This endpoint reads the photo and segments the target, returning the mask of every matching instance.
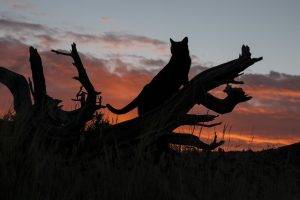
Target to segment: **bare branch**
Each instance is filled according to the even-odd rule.
[[[209,128],[217,126],[222,124],[222,122],[217,122],[219,123],[206,124],[202,124],[200,123],[194,125],[205,127],[208,127]]]
[[[72,56],[71,53],[64,52],[56,50],[50,50],[53,52],[60,55],[71,56]]]
[[[46,85],[43,70],[42,61],[40,56],[38,52],[35,48],[31,47],[29,48],[30,54],[30,59],[32,75],[33,83],[33,92],[34,100],[35,104],[40,105],[42,105],[44,102],[46,98],[47,93],[46,90]],[[31,82],[31,86],[32,88],[32,84]]]
[[[202,97],[201,101],[200,99],[201,104],[209,109],[214,111],[220,114],[223,114],[231,112],[237,104],[250,100],[252,97],[246,95],[242,88],[232,88],[232,87],[228,85],[225,89],[224,91],[227,93],[227,97],[223,99],[220,99],[215,97],[209,93]]]
[[[99,93],[101,92],[96,92],[91,82],[90,81],[85,69],[83,65],[80,57],[76,48],[76,44],[74,42],[70,53],[67,53],[55,50],[51,51],[61,55],[69,56],[73,59],[74,63],[73,64],[76,68],[78,72],[78,77],[74,77],[74,79],[79,81],[85,89],[87,93],[81,95],[81,108],[71,113],[76,114],[76,116],[72,122],[68,125],[67,126],[71,128],[76,128],[76,126],[78,126],[83,127],[83,123],[84,125],[88,120],[92,119],[94,113],[97,109],[102,108],[102,106],[97,104],[98,100],[97,95],[101,94]]]
[[[0,67],[0,83],[4,84],[4,85],[9,89],[13,96],[14,106],[14,110],[15,110],[17,114],[24,111],[28,111],[28,109],[32,106],[32,102],[31,100],[29,87],[25,77],[19,74],[2,67]]]
[[[30,78],[28,78],[28,83],[30,90],[31,93],[34,97],[34,91],[32,82]]]
[[[204,124],[199,122],[208,122],[213,120],[217,117],[219,116],[215,115],[204,115],[186,114],[182,115],[184,116],[180,116],[171,121],[171,122],[169,125],[169,130],[173,130],[180,126],[185,125],[192,125],[207,126]]]

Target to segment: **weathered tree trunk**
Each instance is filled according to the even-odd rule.
[[[14,102],[13,103],[14,105],[14,109],[16,113],[21,112],[28,111],[32,104],[31,100],[29,87],[25,78],[21,75],[2,67],[0,67],[0,83],[4,84],[10,91],[12,93]]]
[[[256,62],[262,60],[262,57],[258,58],[250,58],[250,52],[244,51],[239,58],[204,71],[196,76],[184,87],[160,107],[147,114],[141,118],[137,118],[114,125],[107,131],[106,136],[107,140],[118,140],[125,141],[138,139],[142,137],[147,137],[150,141],[149,143],[155,142],[162,137],[166,138],[170,134],[170,140],[182,144],[182,142],[178,142],[180,137],[179,135],[174,136],[173,130],[182,125],[203,125],[202,122],[212,121],[216,116],[209,115],[203,116],[191,115],[187,114],[195,104],[200,104],[220,114],[224,114],[232,111],[236,105],[242,102],[248,101],[251,97],[246,95],[244,91],[240,88],[233,88],[228,85],[224,91],[227,95],[227,97],[223,99],[219,99],[208,93],[211,90],[223,84],[243,84],[233,79],[239,76],[241,72]],[[218,142],[214,141],[211,145],[205,145],[201,142],[193,142],[196,147],[200,147],[203,149],[213,149],[222,144],[223,144],[223,141]],[[182,141],[186,141],[186,137],[195,138],[191,135],[182,137]]]
[[[74,61],[73,65],[75,66],[78,72],[78,77],[74,77],[72,78],[80,82],[85,90],[87,91],[87,95],[86,99],[82,99],[81,108],[78,109],[73,111],[69,112],[64,111],[65,114],[68,115],[72,117],[72,121],[66,125],[66,129],[67,128],[71,130],[78,130],[84,128],[86,122],[92,119],[96,110],[97,110],[104,107],[101,104],[101,98],[98,98],[98,95],[101,93],[96,91],[95,90],[92,84],[89,79],[76,48],[76,44],[74,42],[72,45],[72,49],[70,53],[60,52],[61,51],[51,50],[54,52],[61,55],[70,56]]]
[[[34,98],[34,104],[40,106],[44,104],[46,99],[47,92],[46,89],[46,85],[44,76],[43,69],[42,61],[39,54],[38,54],[37,50],[32,47],[29,48],[30,54],[30,59],[32,75],[33,83],[33,88],[31,82],[30,83],[32,94]]]
[[[120,145],[140,141],[146,142],[146,147],[153,146],[163,151],[169,143],[193,146],[206,150],[211,150],[216,148],[224,143],[224,141],[217,142],[216,136],[211,144],[207,144],[203,142],[197,137],[190,134],[181,134],[172,132],[177,128],[183,125],[192,125],[212,127],[221,124],[217,123],[205,124],[205,122],[213,121],[218,115],[203,115],[187,114],[195,104],[200,104],[220,114],[224,114],[232,111],[236,105],[242,102],[248,101],[251,97],[247,96],[241,88],[234,88],[228,84],[241,84],[243,83],[235,80],[244,69],[263,59],[261,58],[251,58],[251,54],[248,46],[242,46],[242,53],[239,58],[204,71],[195,76],[192,80],[161,106],[143,116],[114,125],[102,130],[101,135],[98,137],[99,145],[116,145]],[[61,137],[72,141],[72,137],[80,134],[88,121],[92,119],[94,114],[99,109],[104,107],[101,104],[101,99],[91,83],[75,46],[73,42],[71,52],[63,52],[52,50],[54,53],[71,57],[74,62],[73,64],[78,72],[78,76],[73,78],[80,82],[82,86],[75,100],[81,102],[81,108],[71,111],[63,111],[59,105],[61,101],[53,98],[47,95],[46,85],[43,70],[42,61],[36,49],[30,46],[30,59],[33,84],[30,79],[29,84],[23,76],[4,68],[0,67],[0,82],[6,85],[14,96],[14,105],[17,117],[20,113],[27,111],[34,114],[29,114],[30,119],[27,120],[36,123],[28,123],[36,130],[46,130],[50,133],[52,137]],[[209,91],[223,84],[228,85],[224,91],[228,96],[223,99],[217,98],[210,94]],[[5,124],[11,124],[2,120],[0,123],[0,128]],[[34,103],[32,106],[30,90],[33,96]],[[82,91],[83,87],[87,92]]]
[[[4,68],[0,67],[0,82],[7,86],[13,95],[14,99],[14,108],[16,113],[16,117],[24,119],[30,123],[27,125],[34,129],[45,130],[51,134],[50,137],[61,137],[67,139],[76,133],[79,137],[80,130],[84,129],[86,122],[93,118],[94,113],[100,108],[102,107],[99,103],[97,97],[99,93],[94,90],[94,88],[89,79],[84,68],[78,53],[75,44],[72,44],[72,49],[70,53],[60,53],[71,57],[74,61],[74,65],[78,72],[78,77],[74,77],[74,79],[78,80],[86,91],[87,96],[80,108],[72,111],[63,111],[59,105],[62,101],[51,97],[47,93],[45,79],[43,71],[43,67],[41,58],[37,50],[32,47],[29,48],[31,69],[32,73],[32,83],[30,79],[28,84],[25,78],[21,75]],[[0,121],[1,128],[4,124],[8,125],[9,123],[4,120]],[[30,92],[31,92],[34,100],[34,104],[32,104]]]

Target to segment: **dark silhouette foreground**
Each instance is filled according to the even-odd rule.
[[[230,113],[237,104],[250,99],[241,88],[234,87],[229,84],[243,84],[235,79],[243,70],[263,58],[251,58],[249,47],[243,45],[241,55],[236,59],[209,69],[198,74],[161,105],[139,117],[114,125],[109,125],[102,120],[102,115],[96,111],[105,107],[101,105],[101,97],[90,81],[74,43],[71,52],[54,51],[55,53],[69,57],[73,60],[78,76],[73,78],[82,85],[74,100],[80,102],[80,108],[72,111],[63,111],[59,105],[61,101],[48,96],[43,71],[42,61],[36,49],[30,47],[30,58],[32,78],[28,81],[21,75],[0,66],[0,82],[8,87],[14,98],[14,107],[16,114],[0,119],[0,199],[191,199],[299,199],[300,162],[299,161],[300,143],[259,152],[246,151],[240,152],[209,152],[224,143],[216,139],[210,144],[206,144],[194,135],[173,132],[178,126],[185,125],[214,126],[220,124],[212,121],[218,116],[186,114],[196,104],[200,104],[220,114]],[[204,150],[204,154],[197,151],[182,152],[180,156],[171,156],[174,154],[161,154],[170,151],[168,144],[187,145]],[[223,100],[215,97],[208,92],[224,83],[228,85],[224,91],[227,95]],[[150,158],[158,152],[160,156],[159,162],[154,162]],[[132,146],[135,154],[130,155]],[[88,124],[92,120],[92,125]]]
[[[207,150],[212,150],[223,144],[225,141],[218,141],[216,136],[211,144],[207,144],[203,142],[197,137],[191,134],[174,133],[173,130],[182,125],[193,125],[211,127],[221,124],[219,123],[205,124],[213,120],[218,116],[214,115],[203,115],[187,114],[195,104],[200,104],[220,114],[230,113],[236,105],[242,102],[248,101],[251,97],[246,95],[242,88],[233,87],[229,84],[244,84],[234,79],[241,75],[242,71],[263,58],[252,58],[249,47],[243,45],[241,55],[236,59],[209,69],[200,73],[188,82],[186,71],[178,83],[170,83],[176,86],[176,90],[172,96],[155,108],[147,111],[143,116],[114,125],[103,127],[100,133],[94,137],[94,150],[97,151],[105,145],[114,145],[121,146],[125,144],[135,144],[143,141],[144,147],[151,151],[160,153],[169,151],[168,144],[176,144],[193,146],[200,149]],[[0,66],[0,82],[7,86],[14,98],[14,108],[16,113],[11,120],[0,120],[0,128],[13,131],[17,128],[18,122],[23,121],[21,130],[27,133],[28,131],[26,143],[30,143],[36,131],[40,131],[49,138],[58,142],[63,141],[61,144],[76,145],[88,121],[92,120],[97,110],[105,107],[101,105],[100,92],[97,92],[90,81],[76,48],[76,44],[72,44],[72,48],[71,52],[64,52],[52,50],[55,54],[67,56],[73,59],[73,64],[78,73],[78,77],[74,77],[82,86],[75,100],[81,102],[81,107],[72,111],[64,111],[59,104],[62,101],[50,97],[47,93],[43,68],[42,61],[36,49],[30,46],[30,60],[32,75],[32,79],[27,82],[25,78],[21,75]],[[173,49],[177,44],[172,44],[172,53],[178,58],[184,53],[188,60],[187,37],[178,45],[180,49]],[[223,84],[228,84],[224,91],[228,95],[224,99],[220,99],[210,94],[209,91]],[[189,61],[185,61],[181,63],[182,59],[179,59],[180,64],[186,63],[186,67],[189,68]],[[180,84],[184,84],[183,88],[179,90]],[[47,141],[48,146],[51,148],[51,142]],[[148,102],[156,99],[147,99]],[[34,102],[31,101],[32,94]],[[183,51],[181,46],[185,46]],[[166,79],[165,75],[162,79]],[[180,55],[175,54],[179,52]]]

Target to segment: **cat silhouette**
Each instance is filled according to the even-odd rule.
[[[106,105],[108,109],[112,112],[116,114],[124,114],[138,107],[138,112],[139,116],[143,115],[152,110],[162,105],[163,102],[167,100],[179,90],[181,86],[187,84],[189,80],[188,75],[190,69],[191,63],[191,59],[189,55],[188,43],[188,39],[186,36],[182,41],[178,42],[173,41],[170,37],[171,47],[171,56],[170,60],[166,66],[144,87],[137,97],[133,100],[127,105],[121,109],[117,109],[109,104]]]

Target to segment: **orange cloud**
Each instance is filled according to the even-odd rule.
[[[300,77],[287,75],[277,74],[274,71],[272,75],[247,75],[243,78],[246,82],[245,89],[254,98],[249,102],[238,105],[232,113],[219,117],[218,121],[223,121],[232,125],[231,132],[227,133],[224,137],[227,142],[225,146],[227,150],[252,148],[253,149],[261,149],[270,146],[277,146],[292,143],[300,140],[300,102],[299,98],[300,84]],[[96,89],[102,93],[104,103],[110,103],[117,107],[122,107],[131,101],[140,91],[145,84],[150,81],[155,73],[145,70],[136,70],[130,69],[130,64],[118,58],[101,59],[81,54],[83,62],[87,69],[88,74]],[[64,109],[72,109],[77,105],[69,99],[74,97],[79,88],[79,84],[71,78],[77,74],[70,58],[56,55],[48,51],[49,52],[41,52],[47,85],[48,93],[52,96],[63,100]],[[28,46],[17,40],[6,38],[7,39],[0,39],[0,54],[1,56],[0,65],[29,77],[30,75],[28,57]],[[8,91],[4,86],[0,86],[0,113],[7,112],[12,102],[12,98]],[[114,122],[127,120],[136,116],[136,111],[131,112],[126,115],[117,116],[110,113],[106,110],[103,110],[105,117]],[[212,135],[213,129],[207,130],[205,128],[200,137],[208,141],[212,139]],[[139,60],[137,64],[147,64],[158,63],[163,64],[162,60],[150,60],[146,61]],[[192,111],[196,113],[204,113],[206,108],[202,109],[197,108]],[[222,126],[215,129],[222,138]],[[197,67],[193,67],[192,72],[198,72]],[[218,96],[225,96],[219,90]]]
[[[300,101],[300,90],[294,90],[283,88],[271,88],[263,86],[261,87],[248,87],[247,89],[250,94],[253,93],[257,98],[269,100],[273,100],[286,99],[290,101]]]

